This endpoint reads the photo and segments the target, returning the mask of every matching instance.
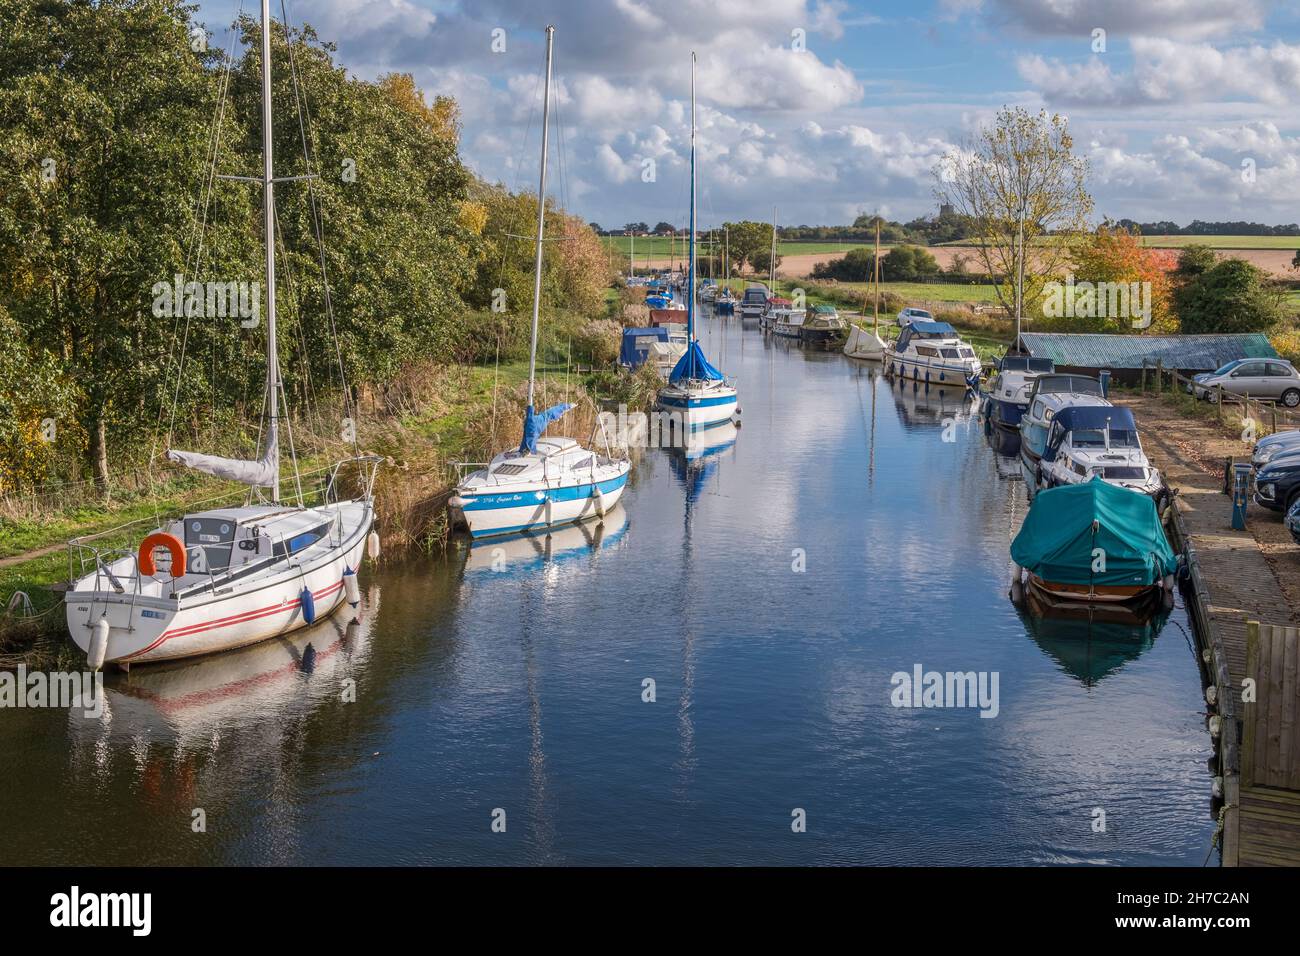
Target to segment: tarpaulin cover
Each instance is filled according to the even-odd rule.
[[[535,453],[537,449],[537,441],[545,431],[549,423],[558,419],[574,406],[567,403],[555,405],[540,413],[535,412],[533,406],[528,406],[525,415],[523,437],[520,447],[520,453]]]
[[[1062,584],[1112,586],[1149,586],[1175,571],[1176,558],[1166,538],[1154,502],[1149,496],[1107,483],[1096,477],[1085,483],[1059,486],[1038,492],[1011,547],[1012,560],[1045,581]]]
[[[720,380],[724,378],[723,374],[709,363],[703,354],[698,341],[693,341],[673,369],[669,381],[675,384],[684,380]]]
[[[663,327],[624,328],[618,363],[629,368],[637,368],[646,361],[652,341],[668,342],[670,329]]]

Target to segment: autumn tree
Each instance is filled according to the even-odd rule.
[[[1060,287],[1074,296],[1069,313],[1094,320],[1085,330],[1112,332],[1148,331],[1160,334],[1177,332],[1177,321],[1173,312],[1170,273],[1175,263],[1171,251],[1146,248],[1136,232],[1106,224],[1073,246],[1071,260],[1074,287]],[[1123,287],[1129,307],[1127,315],[1097,314],[1110,311],[1098,306],[1119,299],[1099,289],[1101,283]]]
[[[1058,114],[1032,113],[1020,107],[1003,107],[991,125],[981,129],[972,142],[947,154],[935,167],[936,196],[967,224],[978,259],[989,275],[1001,280],[996,292],[1000,301],[1019,320],[1026,303],[1037,300],[1045,282],[1060,273],[1070,254],[1070,237],[1084,230],[1093,205],[1086,188],[1088,165],[1086,159],[1074,155],[1074,144],[1066,119]]]

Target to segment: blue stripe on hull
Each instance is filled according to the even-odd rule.
[[[462,511],[479,511],[539,505],[548,498],[553,501],[566,501],[591,497],[593,485],[589,483],[560,488],[500,494],[460,495],[467,500],[462,507]],[[601,494],[608,494],[624,486],[627,479],[627,472],[617,477],[598,484]],[[544,497],[537,497],[539,493]]]
[[[733,394],[728,396],[704,398],[690,398],[685,400],[674,398],[666,398],[661,395],[657,398],[659,405],[666,408],[691,410],[737,402],[737,396]]]

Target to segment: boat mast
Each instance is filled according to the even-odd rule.
[[[268,0],[261,0],[262,111],[264,167],[264,233],[267,300],[267,344],[266,348],[269,425],[267,446],[271,453],[275,477],[272,489],[272,500],[278,503],[280,499],[278,428],[280,389],[280,379],[277,350],[274,239],[275,210],[273,188],[273,126],[271,100],[271,20]]]
[[[775,274],[776,236],[777,209],[774,205],[773,214],[770,258],[770,281],[772,285],[772,293],[774,297],[777,293]]]
[[[539,306],[542,276],[545,208],[544,204],[546,183],[549,115],[549,96],[552,68],[552,53],[554,26],[548,25],[546,29],[546,49],[543,115],[541,142],[541,164],[538,195],[538,216],[535,261],[534,291],[532,307],[532,321],[528,395],[527,402],[529,414],[533,414],[534,406],[535,376],[539,321]],[[270,0],[263,0],[264,5]]]
[[[696,174],[695,170],[696,136],[695,54],[692,50],[691,59],[691,128],[690,151],[690,206],[689,227],[688,304],[688,343],[696,341],[694,326],[696,250],[695,240],[696,220]]]
[[[879,314],[880,292],[879,286],[880,266],[880,221],[878,216],[876,222],[875,251],[873,259],[873,280],[875,296],[874,313],[874,332],[878,339],[879,325]]]

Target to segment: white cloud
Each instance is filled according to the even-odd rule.
[[[978,12],[995,25],[1033,34],[1090,38],[1093,30],[1099,27],[1114,36],[1155,35],[1190,38],[1231,35],[1256,30],[1263,25],[1268,0],[942,0],[942,7],[950,17]]]
[[[1293,104],[1300,93],[1300,46],[1277,41],[1268,46],[1253,44],[1221,49],[1207,43],[1186,43],[1163,38],[1135,37],[1131,42],[1133,68],[1126,72],[1113,71],[1104,56],[1094,56],[1081,63],[1065,63],[1035,55],[1021,57],[1017,63],[1019,73],[1050,102],[1093,106],[1230,101],[1240,99],[1283,105]]]

